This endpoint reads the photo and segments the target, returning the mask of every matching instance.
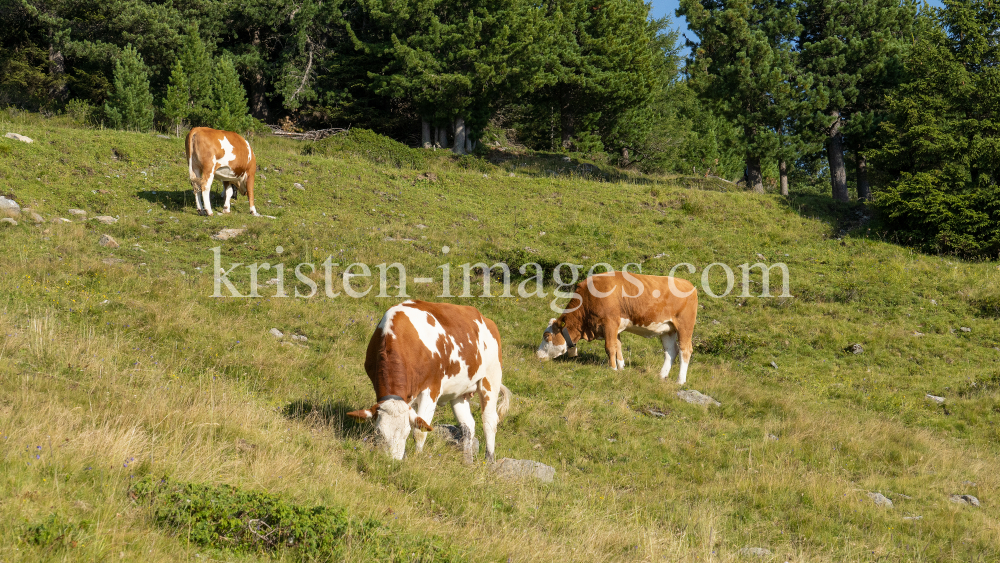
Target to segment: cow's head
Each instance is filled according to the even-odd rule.
[[[415,411],[404,401],[396,399],[389,399],[376,404],[369,408],[350,412],[346,414],[358,420],[374,419],[375,429],[389,455],[398,460],[402,460],[405,455],[405,448],[408,435],[414,427],[427,431],[434,430],[429,424],[417,415]]]
[[[560,356],[571,350],[570,357],[576,357],[576,346],[570,347],[564,335],[564,330],[567,324],[563,316],[558,319],[550,319],[549,324],[543,333],[542,341],[536,352],[536,356],[539,360],[546,361]]]

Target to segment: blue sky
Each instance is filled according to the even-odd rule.
[[[646,0],[651,2],[652,6],[650,13],[652,17],[661,17],[667,14],[673,22],[675,28],[679,29],[682,33],[687,31],[686,21],[682,18],[675,17],[675,12],[679,5],[679,0]],[[942,5],[941,0],[929,0],[930,6],[941,7]],[[692,40],[695,37],[691,36]]]

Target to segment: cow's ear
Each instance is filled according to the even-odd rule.
[[[346,413],[348,417],[349,416],[359,421],[362,421],[374,418],[377,405],[370,409],[366,409],[358,410]]]
[[[430,432],[433,431],[433,427],[430,425],[419,416],[414,419],[414,425],[418,428],[422,430]]]
[[[551,318],[549,321],[549,326],[551,326],[558,320],[555,318]]]

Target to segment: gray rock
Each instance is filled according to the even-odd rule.
[[[303,342],[308,341],[308,338],[305,336],[296,334],[291,336],[292,340],[296,341],[300,341]]]
[[[0,219],[0,223],[3,223],[8,224],[12,226],[17,226],[18,224],[16,220],[12,218],[8,217],[3,217],[5,218]]]
[[[772,553],[769,549],[760,547],[746,547],[739,550],[739,554],[743,556],[764,557],[769,557]]]
[[[914,515],[912,516],[906,516],[901,519],[905,520],[918,520],[922,519],[922,515]]]
[[[937,301],[934,299],[930,299],[930,303],[933,305],[937,305]]]
[[[452,425],[439,424],[434,426],[434,434],[440,437],[450,444],[462,448],[463,431],[460,427]],[[472,435],[471,442],[471,450],[478,453],[480,445],[478,438]]]
[[[295,188],[301,190],[305,190],[305,187],[300,183],[297,182],[293,184]]]
[[[950,495],[949,498],[950,501],[957,504],[964,504],[973,506],[978,507],[980,506],[980,502],[975,496],[962,494],[964,495]]]
[[[224,228],[210,238],[214,240],[225,241],[233,238],[243,233],[246,230],[242,228]]]
[[[849,346],[844,350],[850,353],[857,355],[863,353],[864,350],[861,344],[855,343]]]
[[[492,470],[499,476],[503,478],[510,479],[534,478],[546,483],[550,483],[554,480],[555,470],[553,467],[531,460],[520,460],[509,458],[503,458],[497,462],[492,466]]]
[[[766,437],[769,440],[773,441],[777,441],[779,440],[778,436],[769,433]]]
[[[163,139],[168,139],[168,141],[171,137],[167,135],[159,134],[157,134],[156,137]]]
[[[107,234],[103,234],[98,242],[99,245],[106,248],[117,249],[120,245],[114,238]]]
[[[707,395],[705,395],[695,390],[682,390],[677,392],[677,396],[681,399],[689,403],[703,405],[708,405],[721,406],[721,403],[717,401],[713,398]]]
[[[23,142],[28,143],[28,144],[33,143],[32,139],[26,136],[11,132],[7,132],[5,136],[6,138]]]
[[[778,364],[777,366],[776,362],[772,361],[771,363],[770,361],[770,366],[775,369],[778,369]]]
[[[417,224],[416,226],[415,224],[415,228],[420,229],[424,229],[429,228],[425,225],[421,224]]]
[[[270,334],[276,338],[280,339],[283,338],[284,334],[277,328],[274,328],[270,329],[269,334]]]
[[[962,332],[969,333],[971,332],[971,328],[967,327],[960,327],[960,329]]]
[[[22,211],[24,216],[25,215],[35,223],[38,224],[44,223],[45,221],[44,217],[30,208],[24,208]]]
[[[876,506],[891,508],[893,507],[892,501],[880,493],[868,492],[868,497],[872,499]]]
[[[946,399],[944,397],[931,395],[932,394],[926,394],[925,396],[926,398],[935,402],[939,404],[944,403]]]
[[[85,219],[88,213],[84,210],[73,208],[68,210],[69,214],[82,219]]]
[[[20,218],[22,212],[19,204],[15,201],[0,195],[0,216],[13,218],[15,219]]]
[[[93,218],[103,224],[109,225],[119,222],[115,217],[108,216],[98,216]]]

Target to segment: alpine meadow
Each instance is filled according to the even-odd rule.
[[[1000,558],[1000,216],[1000,18],[991,0],[943,0],[938,7],[909,0],[679,0],[686,36],[640,0],[248,0],[7,0],[0,10],[0,561],[344,561],[989,562]],[[584,280],[610,270],[643,275],[651,295],[599,291]]]

